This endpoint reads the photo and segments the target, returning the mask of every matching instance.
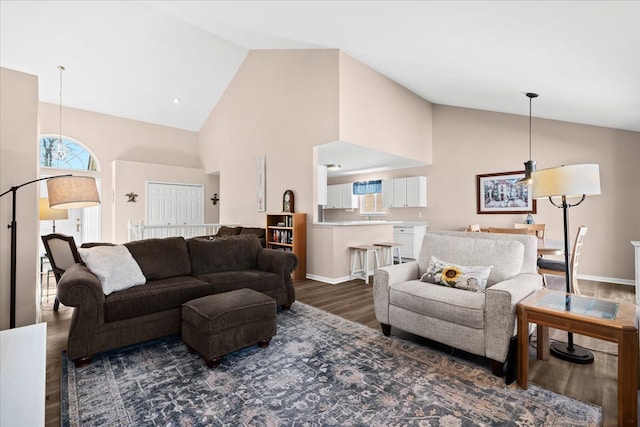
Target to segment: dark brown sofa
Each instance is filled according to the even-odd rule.
[[[226,226],[221,226],[215,235],[199,236],[195,238],[202,239],[212,240],[218,237],[222,237],[238,235],[243,235],[252,234],[257,236],[259,240],[262,247],[266,247],[266,232],[265,228],[255,227],[250,227],[238,226],[234,227]]]
[[[204,296],[244,288],[253,289],[274,298],[279,306],[288,309],[296,298],[290,273],[297,267],[297,258],[290,252],[264,249],[254,234],[215,238],[214,240],[173,238],[141,240],[125,244],[138,264],[147,280],[146,284],[104,295],[100,281],[85,265],[75,264],[65,271],[58,285],[58,298],[64,305],[75,307],[69,332],[67,353],[69,358],[79,364],[90,363],[92,354],[172,334],[179,334],[181,329],[181,307],[183,303]]]

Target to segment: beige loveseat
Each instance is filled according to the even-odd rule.
[[[500,376],[507,367],[507,381],[511,382],[515,376],[515,342],[516,304],[542,286],[541,278],[536,272],[537,244],[536,237],[528,235],[435,231],[426,233],[418,260],[411,262],[377,269],[374,276],[374,293],[375,313],[385,335],[389,336],[392,326],[412,333],[493,360],[493,373]],[[492,266],[485,291],[477,292],[429,283],[420,280],[427,270],[431,256],[463,266]]]

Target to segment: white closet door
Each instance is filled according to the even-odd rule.
[[[153,183],[151,182],[147,184],[147,219],[146,223],[149,225],[169,225],[204,224],[204,187],[201,185],[191,185],[160,183]]]
[[[177,187],[177,196],[176,200],[177,206],[177,214],[176,223],[179,225],[204,224],[204,219],[203,215],[204,209],[203,203],[204,197],[204,188],[201,186],[196,186],[182,185]]]

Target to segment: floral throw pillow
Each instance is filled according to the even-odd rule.
[[[477,292],[484,292],[486,288],[489,275],[493,266],[463,266],[441,260],[431,255],[426,274],[425,272],[421,278],[421,281],[466,290]]]

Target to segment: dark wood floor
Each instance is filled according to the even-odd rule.
[[[573,398],[603,407],[604,421],[605,426],[617,425],[617,358],[614,345],[598,340],[581,337],[580,345],[604,351],[595,351],[595,362],[590,365],[576,365],[553,358],[546,362],[536,360],[534,348],[530,348],[530,381],[545,388]],[[371,285],[367,285],[360,279],[336,285],[331,285],[310,280],[302,280],[295,283],[297,300],[378,330],[379,324],[375,318]],[[48,304],[42,311],[42,321],[47,322],[47,367],[46,408],[45,417],[47,426],[60,426],[60,399],[61,351],[65,349],[72,309],[62,306],[58,312],[53,312]],[[635,301],[634,287],[596,282],[580,281],[582,294],[624,301]],[[409,334],[394,328],[391,334],[412,340],[440,351],[452,352],[449,348]],[[457,356],[465,357],[486,368],[491,376],[490,363],[483,359],[456,351]]]

